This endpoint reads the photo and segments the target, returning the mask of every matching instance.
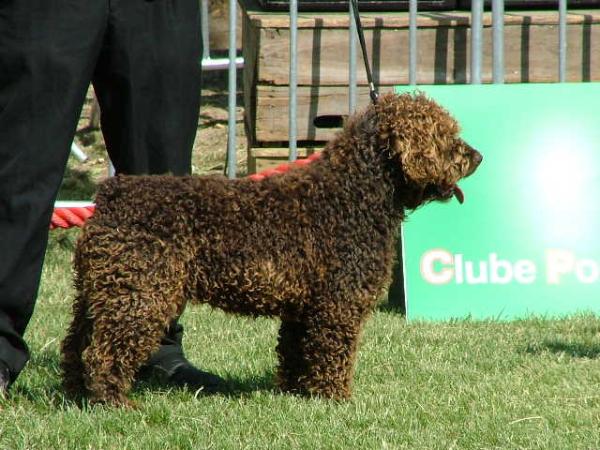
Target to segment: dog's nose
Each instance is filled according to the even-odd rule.
[[[468,176],[472,174],[479,166],[483,159],[483,158],[482,154],[467,144],[466,145],[467,147],[470,152],[470,162],[469,166],[468,171],[465,176]]]

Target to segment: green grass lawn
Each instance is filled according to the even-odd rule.
[[[37,309],[27,334],[33,357],[6,400],[0,400],[0,449],[155,449],[276,449],[281,448],[324,449],[494,449],[600,449],[600,320],[587,315],[560,320],[535,319],[513,322],[406,323],[404,317],[382,306],[368,323],[359,355],[352,401],[342,402],[300,398],[279,393],[273,388],[277,320],[237,318],[203,306],[190,306],[182,318],[186,331],[184,342],[190,359],[227,379],[231,393],[210,396],[140,384],[131,394],[138,404],[137,410],[123,410],[101,407],[81,408],[63,398],[58,368],[59,344],[68,323],[72,295],[70,260],[76,230],[52,232]]]

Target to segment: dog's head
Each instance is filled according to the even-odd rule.
[[[482,155],[459,137],[460,128],[457,122],[446,110],[423,94],[386,94],[381,97],[375,106],[378,125],[379,144],[386,150],[392,163],[399,165],[405,186],[410,192],[410,198],[405,198],[407,208],[414,208],[431,200],[447,200],[455,196],[459,202],[463,202],[464,196],[457,184],[461,178],[471,175],[482,161]]]

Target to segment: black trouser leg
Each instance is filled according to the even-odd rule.
[[[101,111],[101,125],[108,151],[117,173],[132,174],[150,174],[171,173],[177,175],[189,174],[191,170],[191,155],[197,127],[201,84],[200,60],[202,52],[200,28],[199,4],[198,0],[176,0],[134,1],[129,0],[113,3],[106,39],[93,80]],[[182,327],[175,320],[168,331],[159,350],[148,363],[159,366],[168,372],[184,358],[181,345]]]
[[[105,43],[93,80],[101,111],[101,124],[108,151],[117,173],[134,174],[157,174],[170,172],[176,175],[188,174],[191,170],[191,153],[197,128],[201,81],[200,58],[202,53],[200,27],[199,4],[198,0],[165,0],[143,1],[124,0],[113,4]]]
[[[38,287],[53,203],[61,180],[83,101],[94,67],[106,21],[106,4],[101,1],[78,2],[67,0],[0,0],[0,358],[9,368],[13,381],[22,369],[29,357],[23,334],[32,314]]]

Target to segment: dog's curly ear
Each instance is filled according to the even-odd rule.
[[[391,143],[394,155],[400,162],[405,181],[417,186],[423,187],[437,178],[442,170],[440,166],[440,159],[435,156],[436,150],[428,143],[423,140],[419,143],[415,143],[411,136],[406,135],[396,139]]]
[[[453,146],[453,140],[459,131],[458,125],[446,110],[421,93],[413,95],[409,94],[382,96],[378,106],[379,126],[379,134],[384,146],[388,148],[389,157],[399,162],[407,182],[416,186],[424,186],[435,180],[439,180],[446,168],[441,154],[448,149]]]

